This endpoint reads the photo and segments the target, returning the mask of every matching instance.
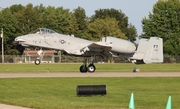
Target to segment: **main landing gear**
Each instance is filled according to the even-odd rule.
[[[43,50],[42,49],[37,52],[38,56],[36,60],[35,59],[35,64],[38,65],[41,63],[41,59],[43,55]]]
[[[94,65],[94,59],[95,58],[91,57],[91,60],[89,65],[87,67],[87,58],[85,59],[82,66],[80,66],[80,72],[83,73],[90,72],[91,73],[95,72],[96,68]]]

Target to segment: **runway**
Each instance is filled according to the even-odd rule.
[[[180,73],[176,72],[177,73],[173,72],[164,72],[166,73],[161,72],[145,73],[142,72],[138,73],[112,73],[114,72],[106,73],[99,72],[91,73],[72,73],[68,72],[66,73],[2,73],[0,74],[0,78],[51,78],[55,77],[53,78],[62,77],[180,77]]]

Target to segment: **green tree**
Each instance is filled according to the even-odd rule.
[[[17,19],[18,20],[18,24],[17,28],[19,33],[23,34],[27,34],[32,31],[38,28],[42,23],[42,19],[40,15],[38,13],[34,8],[32,4],[28,4],[24,9],[19,11],[15,13],[14,14],[14,15]]]
[[[148,18],[143,18],[142,21],[143,28],[143,32],[140,37],[143,38],[148,38],[154,36],[160,37],[164,39],[163,40],[164,54],[171,55],[180,55],[180,50],[179,52],[180,44],[180,1],[178,0],[159,0],[153,7],[153,12],[149,14]]]
[[[0,25],[1,29],[3,26],[4,30],[4,41],[6,45],[5,46],[5,54],[9,54],[9,55],[22,53],[23,51],[23,47],[17,45],[13,45],[13,40],[14,42],[15,37],[22,35],[27,34],[32,31],[40,27],[45,27],[53,29],[59,33],[68,34],[68,30],[70,15],[69,9],[64,9],[61,7],[55,8],[50,6],[48,7],[47,8],[42,5],[33,7],[33,5],[31,4],[29,4],[25,6],[19,5],[13,5],[9,8],[1,9],[0,18]]]
[[[1,10],[0,25],[2,29],[3,27],[3,36],[4,42],[3,40],[4,44],[4,53],[5,55],[9,54],[7,55],[11,54],[9,55],[15,55],[19,54],[19,53],[15,46],[13,46],[13,43],[15,36],[14,32],[15,34],[16,32],[17,21],[15,17],[15,15],[14,17],[10,9],[8,8],[6,8]]]
[[[98,18],[103,19],[108,18],[106,17],[114,18],[118,21],[118,25],[120,29],[121,29],[124,34],[125,32],[125,34],[128,38],[128,40],[129,38],[131,42],[132,40],[132,42],[136,40],[137,34],[137,32],[135,28],[132,24],[128,24],[128,18],[121,10],[117,10],[112,8],[110,9],[100,9],[95,11],[95,16],[94,14],[91,18],[91,21],[93,21]]]
[[[39,18],[38,21],[39,19],[38,27],[42,27],[40,28],[45,27],[46,23],[44,20],[44,17],[42,16],[45,16],[46,7],[44,6],[42,5],[44,4],[40,4],[40,5],[34,7],[34,8],[36,11]]]
[[[45,27],[55,30],[57,32],[64,34],[68,34],[68,29],[70,21],[70,17],[71,17],[69,10],[70,9],[63,9],[63,7],[59,7],[57,8],[50,6],[48,6],[45,11],[43,15],[43,16]]]
[[[86,13],[84,9],[80,7],[79,7],[75,9],[74,9],[71,16],[71,23],[69,29],[70,33],[76,35],[74,36],[79,37],[87,39],[91,39],[88,33],[87,27],[88,23],[87,19],[89,18],[86,16]]]
[[[78,35],[79,27],[78,29],[78,24],[75,16],[73,15],[71,15],[70,23],[69,28],[69,34],[72,35],[72,34],[77,36]]]
[[[91,22],[88,26],[89,33],[91,33],[93,38],[93,40],[97,41],[101,39],[102,37],[107,36],[114,36],[120,38],[127,39],[127,38],[123,32],[122,32],[120,28],[119,30],[118,22],[115,18],[111,18],[107,17],[108,18],[102,19],[97,18],[94,22]]]
[[[137,35],[137,31],[135,27],[135,26],[130,23],[128,26],[127,33],[126,35],[131,42],[132,40],[132,42],[136,40]]]
[[[11,13],[14,14],[16,12],[20,11],[24,9],[24,8],[25,7],[20,4],[17,4],[10,6]]]

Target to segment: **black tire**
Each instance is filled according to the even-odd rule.
[[[88,65],[88,72],[93,73],[95,72],[96,68],[93,64],[89,64],[91,65]]]
[[[81,67],[80,65],[80,72],[82,73],[86,73],[87,72],[87,68],[86,65],[82,65]]]
[[[36,65],[39,65],[41,63],[40,59],[36,59],[35,62]]]

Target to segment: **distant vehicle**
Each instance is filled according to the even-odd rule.
[[[15,38],[15,42],[22,45],[22,46],[26,46],[30,47],[33,46],[38,47],[41,49],[37,52],[38,56],[36,60],[35,59],[35,64],[38,65],[42,62],[39,60],[41,60],[43,52],[42,48],[46,48],[51,49],[64,51],[69,55],[86,57],[84,61],[82,66],[80,66],[80,72],[84,73],[85,72],[95,72],[96,68],[94,64],[94,58],[95,56],[99,56],[105,58],[118,57],[122,57],[127,59],[133,63],[138,64],[156,63],[160,63],[163,62],[163,48],[162,46],[163,42],[162,38],[154,37],[149,38],[151,39],[141,39],[138,47],[136,51],[136,49],[135,45],[131,42],[127,40],[122,39],[109,36],[103,37],[100,42],[95,42],[80,38],[68,35],[60,34],[50,29],[44,28],[38,28],[38,29],[34,31],[29,34],[21,36]],[[88,66],[87,64],[87,57],[91,57],[91,61],[90,62]]]

